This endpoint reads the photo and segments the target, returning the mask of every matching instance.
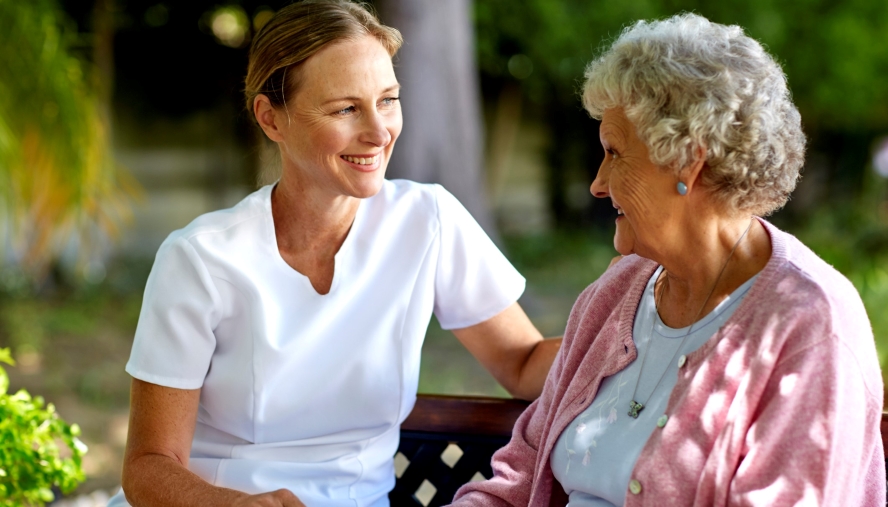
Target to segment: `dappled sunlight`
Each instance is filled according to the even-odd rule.
[[[817,417],[812,420],[806,418],[806,423],[809,424],[808,437],[812,443],[814,443],[817,448],[823,451],[827,451],[830,445],[830,421],[825,417]]]
[[[708,453],[704,451],[697,442],[685,439],[679,447],[675,455],[678,462],[685,464],[687,470],[692,470],[698,467],[694,466],[703,463]]]
[[[706,404],[703,408],[700,414],[701,424],[703,429],[707,434],[711,434],[720,429],[718,426],[723,419],[723,414],[728,405],[725,401],[730,397],[725,391],[718,391],[711,394]]]
[[[790,483],[788,478],[780,476],[774,482],[763,488],[747,492],[748,499],[752,505],[773,505],[780,497],[779,492],[780,494],[791,487],[787,484]]]
[[[796,386],[798,379],[798,374],[790,374],[781,379],[779,385],[779,390],[782,397],[788,397],[792,395]]]

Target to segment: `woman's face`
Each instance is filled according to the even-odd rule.
[[[300,69],[296,91],[282,110],[272,110],[280,137],[276,140],[263,124],[263,128],[281,147],[284,171],[297,171],[300,183],[336,196],[348,196],[362,198],[373,196],[380,190],[393,146],[402,128],[402,117],[399,102],[399,87],[388,52],[374,37],[368,36],[352,40],[344,40],[328,45],[303,63]]]
[[[595,197],[610,198],[618,213],[614,243],[616,250],[623,255],[634,253],[650,258],[660,244],[660,240],[668,237],[674,199],[680,197],[676,190],[677,179],[671,171],[664,170],[650,161],[648,149],[636,133],[636,128],[626,116],[621,108],[605,109],[600,128],[600,140],[605,152],[605,157],[590,190]]]

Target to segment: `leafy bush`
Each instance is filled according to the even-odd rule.
[[[0,507],[13,507],[43,505],[54,500],[53,486],[65,493],[72,491],[86,478],[80,462],[88,449],[77,437],[81,431],[76,424],[70,425],[59,417],[52,404],[44,405],[43,397],[33,397],[23,389],[12,395],[8,394],[9,378],[4,368],[0,365]],[[9,349],[4,347],[0,351],[0,362],[14,365]],[[65,444],[61,449],[59,443]]]

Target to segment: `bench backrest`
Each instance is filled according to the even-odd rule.
[[[398,453],[395,458],[396,485],[389,496],[392,507],[411,506],[435,507],[450,503],[457,489],[462,485],[473,480],[481,480],[492,477],[490,462],[492,454],[509,441],[514,423],[527,406],[527,402],[501,398],[430,395],[419,395],[415,407],[401,427],[401,437]]]
[[[415,407],[401,428],[401,441],[395,460],[397,482],[389,496],[392,507],[413,506],[436,507],[450,503],[457,489],[467,482],[491,477],[490,459],[493,453],[509,441],[514,423],[527,406],[527,402],[517,400],[482,397],[431,395],[419,395]],[[883,448],[888,457],[888,413],[883,413],[881,424]]]

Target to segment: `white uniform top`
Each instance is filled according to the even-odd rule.
[[[361,202],[351,230],[335,258],[335,273],[329,294],[319,296],[306,277],[290,267],[279,255],[271,212],[271,185],[254,192],[233,208],[204,215],[168,237],[159,250],[148,281],[127,372],[142,381],[175,388],[202,389],[189,469],[210,483],[254,494],[284,488],[292,490],[308,507],[385,506],[394,483],[393,458],[398,445],[399,426],[414,406],[418,382],[421,346],[433,310],[444,329],[468,327],[491,318],[515,302],[524,290],[524,281],[460,203],[441,186],[387,180],[378,194]],[[108,506],[127,505],[120,494]]]
[[[633,469],[642,450],[656,427],[668,422],[668,415],[664,414],[669,397],[677,381],[678,369],[684,366],[685,356],[696,350],[717,333],[719,329],[731,316],[759,275],[754,276],[735,290],[710,313],[690,327],[678,329],[667,327],[659,317],[655,303],[654,286],[662,270],[660,266],[649,280],[635,316],[632,336],[638,352],[637,358],[626,369],[604,379],[589,407],[576,417],[561,434],[550,456],[550,466],[555,477],[569,496],[568,507],[613,507],[623,505]],[[636,419],[627,415],[634,390],[636,401],[646,405]],[[642,361],[645,366],[639,378]]]

